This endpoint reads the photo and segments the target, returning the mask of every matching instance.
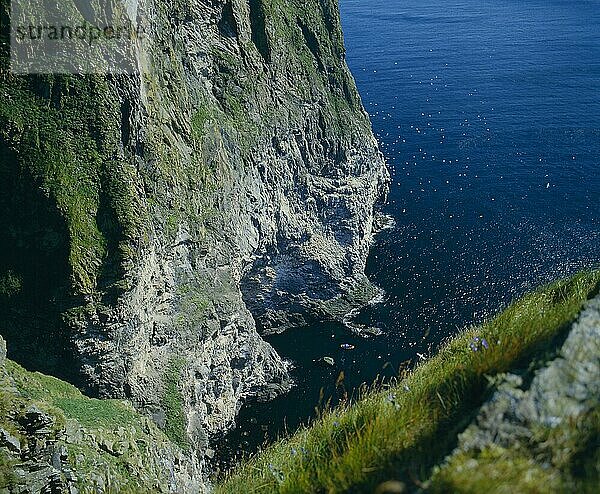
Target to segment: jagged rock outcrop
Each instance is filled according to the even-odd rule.
[[[600,458],[598,454],[600,403],[600,296],[589,301],[570,330],[557,356],[539,366],[532,378],[512,373],[499,376],[493,395],[479,410],[475,419],[458,438],[458,446],[435,471],[434,476],[437,486],[433,491],[438,492],[455,484],[444,484],[445,479],[463,479],[473,472],[474,485],[484,477],[494,492],[534,491],[539,492],[587,492],[591,485],[597,486]],[[473,486],[466,485],[463,492],[470,492]]]
[[[171,442],[149,418],[139,415],[127,402],[115,400],[100,401],[85,397],[73,386],[52,377],[26,371],[15,363],[6,360],[0,351],[0,492],[14,494],[36,494],[40,493],[65,494],[107,492],[184,493],[197,494],[204,491],[199,462]],[[0,337],[0,349],[5,348],[5,341]]]
[[[538,370],[529,384],[524,383],[522,377],[508,373],[492,397],[481,409],[475,422],[461,435],[460,448],[480,450],[491,444],[507,447],[512,446],[520,440],[528,441],[535,427],[554,428],[585,415],[600,406],[600,297],[589,302],[570,332],[557,357]]]
[[[202,459],[210,434],[229,427],[244,400],[267,399],[290,387],[287,366],[256,330],[273,332],[320,318],[342,319],[351,309],[366,303],[376,292],[363,273],[373,230],[374,205],[385,193],[389,178],[345,60],[342,34],[336,0],[143,0],[127,2],[128,12],[146,26],[132,59],[139,74],[112,76],[13,76],[8,69],[8,1],[1,0],[0,143],[0,330],[12,345],[13,357],[28,365],[69,379],[101,397],[125,397],[150,414],[181,447],[192,446]]]

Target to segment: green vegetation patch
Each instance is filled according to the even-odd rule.
[[[188,450],[190,446],[188,441],[187,432],[187,423],[183,407],[183,398],[179,386],[181,379],[182,371],[186,363],[185,359],[177,357],[173,357],[170,361],[164,377],[164,392],[162,402],[166,416],[166,422],[164,431],[167,436],[172,441],[183,449]]]
[[[127,252],[124,238],[135,238],[141,227],[140,209],[134,188],[135,168],[124,164],[118,157],[121,111],[117,97],[106,79],[94,76],[40,76],[36,78],[18,77],[0,73],[0,90],[3,96],[0,102],[0,137],[14,153],[19,169],[15,173],[23,174],[23,180],[30,180],[32,188],[39,188],[55,205],[58,212],[66,223],[69,236],[69,262],[75,287],[87,294],[93,290],[112,243],[122,241],[123,254]],[[13,163],[0,161],[0,167],[14,166]],[[109,209],[114,218],[108,218],[103,209]]]
[[[0,489],[7,488],[12,485],[16,482],[16,477],[14,473],[14,467],[16,462],[7,457],[4,452],[0,451]]]
[[[106,426],[104,427],[125,426],[138,423],[139,417],[129,406],[117,400],[100,400],[83,397],[81,398],[58,398],[53,400],[54,404],[63,411],[67,418],[75,419],[83,426],[91,427]]]
[[[517,451],[498,447],[484,449],[474,457],[468,454],[462,454],[454,458],[443,470],[434,477],[430,492],[443,494],[448,492],[470,494],[488,493],[493,494],[532,493],[551,492],[555,493],[565,492],[562,479],[557,470],[541,467],[534,459]]]
[[[36,372],[32,373],[27,371],[17,364],[11,361],[7,361],[6,366],[22,396],[28,399],[40,402],[44,402],[60,410],[66,418],[76,420],[85,427],[112,427],[116,425],[126,427],[133,425],[141,429],[141,418],[128,403],[117,400],[99,400],[86,397],[75,387],[59,379]]]
[[[581,273],[568,280],[557,282],[536,291],[515,302],[499,315],[478,327],[469,328],[445,344],[435,356],[404,377],[394,387],[371,392],[356,404],[344,406],[330,412],[310,426],[268,448],[233,471],[215,489],[219,493],[256,492],[296,493],[301,492],[373,492],[380,483],[393,479],[400,480],[409,485],[421,484],[429,478],[434,465],[439,464],[454,447],[458,433],[463,430],[486,398],[490,376],[527,366],[533,357],[554,347],[557,340],[576,318],[586,300],[597,292],[600,281],[600,271]],[[527,458],[515,462],[522,473],[529,467]],[[536,467],[532,471],[538,480],[545,476]],[[474,338],[483,343],[473,349]],[[488,459],[496,452],[489,452]]]
[[[38,373],[29,372],[8,359],[0,369],[0,426],[18,439],[23,450],[34,441],[36,446],[59,443],[65,447],[68,455],[68,463],[77,476],[77,486],[81,493],[102,492],[118,493],[157,492],[166,492],[171,482],[168,462],[176,462],[181,452],[149,419],[138,414],[129,403],[117,400],[100,400],[87,398],[71,385],[58,379]],[[0,489],[17,485],[26,480],[27,466],[23,475],[20,456],[0,451]],[[51,430],[32,439],[31,434],[26,432],[20,419],[32,405],[53,419]],[[47,460],[41,452],[35,460],[43,468]]]

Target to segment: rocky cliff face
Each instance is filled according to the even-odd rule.
[[[85,397],[74,387],[60,380],[37,373],[31,373],[5,358],[6,348],[4,340],[0,336],[0,492],[13,494],[62,493],[66,494],[108,492],[113,493],[132,492],[186,492],[198,494],[203,491],[202,477],[196,461],[169,440],[149,418],[139,415],[128,402],[117,400],[98,400]]]
[[[143,0],[126,2],[130,12],[145,20],[146,32],[134,53],[139,76],[13,76],[8,69],[8,1],[1,0],[2,48],[0,78],[0,332],[8,339],[13,358],[35,368],[67,378],[102,397],[125,397],[150,414],[176,443],[204,455],[210,434],[230,426],[243,401],[269,398],[289,388],[287,365],[259,335],[259,331],[277,331],[318,319],[339,319],[374,296],[375,290],[363,273],[373,229],[374,205],[385,193],[389,178],[345,60],[342,34],[336,0]]]

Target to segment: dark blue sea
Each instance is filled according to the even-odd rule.
[[[397,224],[377,237],[368,264],[369,277],[387,292],[383,302],[364,311],[358,319],[385,331],[382,337],[367,339],[353,336],[341,326],[324,324],[295,330],[269,340],[283,356],[295,363],[296,388],[288,395],[268,404],[244,407],[237,430],[225,437],[222,457],[250,450],[309,419],[320,404],[382,376],[392,377],[400,367],[432,353],[441,341],[465,327],[490,317],[523,293],[539,285],[586,268],[600,266],[600,0],[341,0],[342,19],[346,38],[347,57],[393,177],[389,200],[383,209]],[[332,369],[319,366],[312,360],[331,355],[337,363]],[[340,343],[355,344],[354,351],[340,350]]]

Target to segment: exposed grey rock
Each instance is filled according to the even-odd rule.
[[[523,389],[523,381],[521,377],[508,373],[489,401],[483,405],[474,423],[468,427],[459,439],[459,450],[480,450],[492,444],[508,447],[521,440],[525,441],[530,439],[534,426],[555,427],[565,421],[578,417],[600,405],[600,296],[588,302],[588,303],[573,326],[557,357],[538,370],[527,389]]]
[[[21,454],[21,445],[19,440],[8,432],[2,428],[0,428],[0,447],[5,447],[10,451],[17,454]]]
[[[389,176],[345,61],[337,5],[327,0],[327,10],[318,2],[293,14],[290,25],[282,18],[289,9],[276,9],[267,17],[268,47],[256,45],[256,33],[246,1],[186,2],[173,8],[158,0],[135,2],[137,10],[147,17],[149,33],[141,42],[138,64],[153,82],[133,77],[108,85],[113,97],[128,104],[128,129],[123,158],[138,170],[131,178],[137,190],[153,189],[154,197],[140,197],[140,206],[150,218],[148,242],[126,273],[131,286],[114,307],[90,307],[90,313],[80,321],[75,341],[88,383],[104,397],[129,397],[137,407],[154,415],[158,423],[166,424],[170,418],[160,413],[170,373],[174,371],[190,438],[197,449],[203,450],[202,427],[209,435],[231,426],[243,401],[271,399],[291,387],[287,365],[256,331],[274,332],[322,319],[344,320],[348,313],[372,300],[379,292],[363,274],[374,230],[374,204],[386,194]],[[181,183],[173,175],[204,167],[213,168],[206,187],[194,174]],[[310,29],[319,30],[317,52],[305,38]],[[170,163],[165,176],[155,174],[161,156]],[[157,157],[135,152],[145,146],[159,146]],[[165,224],[167,216],[174,218],[169,232]],[[229,105],[237,97],[241,111]],[[165,49],[172,50],[174,57],[164,57]]]
[[[319,363],[329,366],[333,366],[335,365],[335,361],[332,357],[326,356],[319,359],[318,360]]]
[[[158,427],[163,428],[166,426],[166,415],[165,411],[161,408],[159,408],[159,409],[151,414],[152,418]]]
[[[600,403],[600,298],[596,298],[588,303],[564,344],[559,356],[536,375],[525,398],[518,408],[518,415],[521,420],[538,423],[547,426],[553,427],[568,419],[583,414]]]
[[[23,416],[19,421],[24,430],[27,435],[43,435],[51,433],[51,429],[54,423],[54,419],[49,415],[41,410],[36,406],[32,404],[25,412]]]

